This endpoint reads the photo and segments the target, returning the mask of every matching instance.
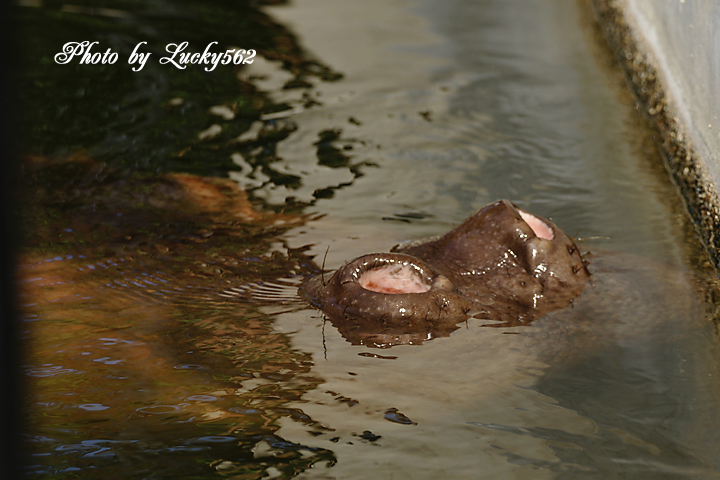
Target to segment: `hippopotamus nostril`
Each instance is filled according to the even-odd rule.
[[[363,288],[375,292],[389,294],[414,293],[421,293],[429,291],[431,288],[418,273],[417,270],[406,264],[390,264],[367,270],[362,273],[358,281]]]

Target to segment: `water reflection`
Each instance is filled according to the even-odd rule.
[[[275,112],[291,109],[297,104],[310,109],[314,102],[303,98],[311,80],[336,81],[342,76],[307,56],[291,32],[260,10],[254,1],[231,2],[219,0],[212,2],[119,2],[108,9],[104,2],[83,2],[71,5],[63,2],[47,1],[19,9],[26,59],[21,92],[27,126],[26,153],[41,155],[69,154],[84,148],[97,160],[138,171],[181,171],[225,176],[229,170],[237,170],[231,159],[233,153],[243,156],[245,164],[277,185],[292,184],[296,179],[276,169],[275,145],[296,128],[291,122],[276,119]],[[183,41],[189,43],[188,51],[201,51],[215,41],[211,51],[217,53],[232,48],[257,49],[259,59],[252,64],[222,65],[216,70],[206,72],[202,66],[179,69],[159,63],[159,59],[167,55],[166,45]],[[97,43],[98,51],[113,50],[120,60],[114,65],[80,65],[79,59],[59,65],[52,59],[65,43],[78,38]],[[276,65],[286,80],[276,87],[288,91],[301,91],[298,101],[273,102],[264,89],[269,72],[260,65]],[[139,42],[151,56],[141,71],[135,73],[127,62]],[[267,119],[255,142],[246,142],[248,130],[257,124],[258,118]],[[245,155],[246,148],[259,147],[262,155]]]
[[[20,269],[22,300],[33,327],[25,332],[32,348],[25,371],[31,380],[33,462],[29,471],[57,475],[88,472],[100,467],[111,476],[145,471],[164,476],[201,474],[211,468],[227,473],[277,471],[289,476],[318,462],[333,464],[335,458],[329,449],[287,441],[276,435],[279,419],[287,417],[316,430],[325,428],[301,412],[284,406],[318,384],[319,379],[310,373],[312,362],[306,354],[291,347],[287,337],[272,330],[272,317],[233,296],[225,300],[218,294],[282,277],[298,276],[309,261],[301,252],[278,248],[279,234],[306,221],[305,215],[258,213],[232,181],[179,175],[128,178],[86,157],[60,160],[34,159],[25,165],[34,193],[35,228]],[[50,181],[67,179],[67,168],[84,180],[74,192],[63,189],[46,189]],[[260,444],[268,446],[261,457],[255,454]],[[105,175],[93,176],[100,165]]]

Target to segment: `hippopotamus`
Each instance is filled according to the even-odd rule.
[[[549,220],[524,211],[508,200],[500,200],[486,206],[448,233],[438,238],[396,246],[388,253],[374,253],[361,256],[340,267],[328,280],[324,275],[312,277],[301,290],[307,300],[321,310],[351,343],[373,346],[388,346],[400,343],[418,343],[437,336],[446,336],[456,329],[458,324],[472,317],[482,319],[495,326],[525,325],[548,312],[565,308],[581,293],[590,276],[588,263],[572,239]]]

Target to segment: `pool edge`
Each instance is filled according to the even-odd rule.
[[[681,97],[673,87],[674,78],[672,70],[662,60],[663,52],[649,47],[650,43],[644,34],[628,0],[589,0],[596,20],[600,25],[604,37],[615,56],[622,66],[629,84],[645,113],[657,129],[657,142],[665,160],[665,165],[684,198],[686,206],[715,267],[716,272],[720,271],[720,203],[716,186],[708,164],[713,160],[700,134],[694,129],[693,120],[686,107],[673,97]]]

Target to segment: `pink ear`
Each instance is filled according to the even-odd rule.
[[[552,240],[554,238],[554,234],[551,228],[541,220],[533,215],[523,211],[519,209],[519,212],[525,222],[530,226],[537,237],[548,240]]]

